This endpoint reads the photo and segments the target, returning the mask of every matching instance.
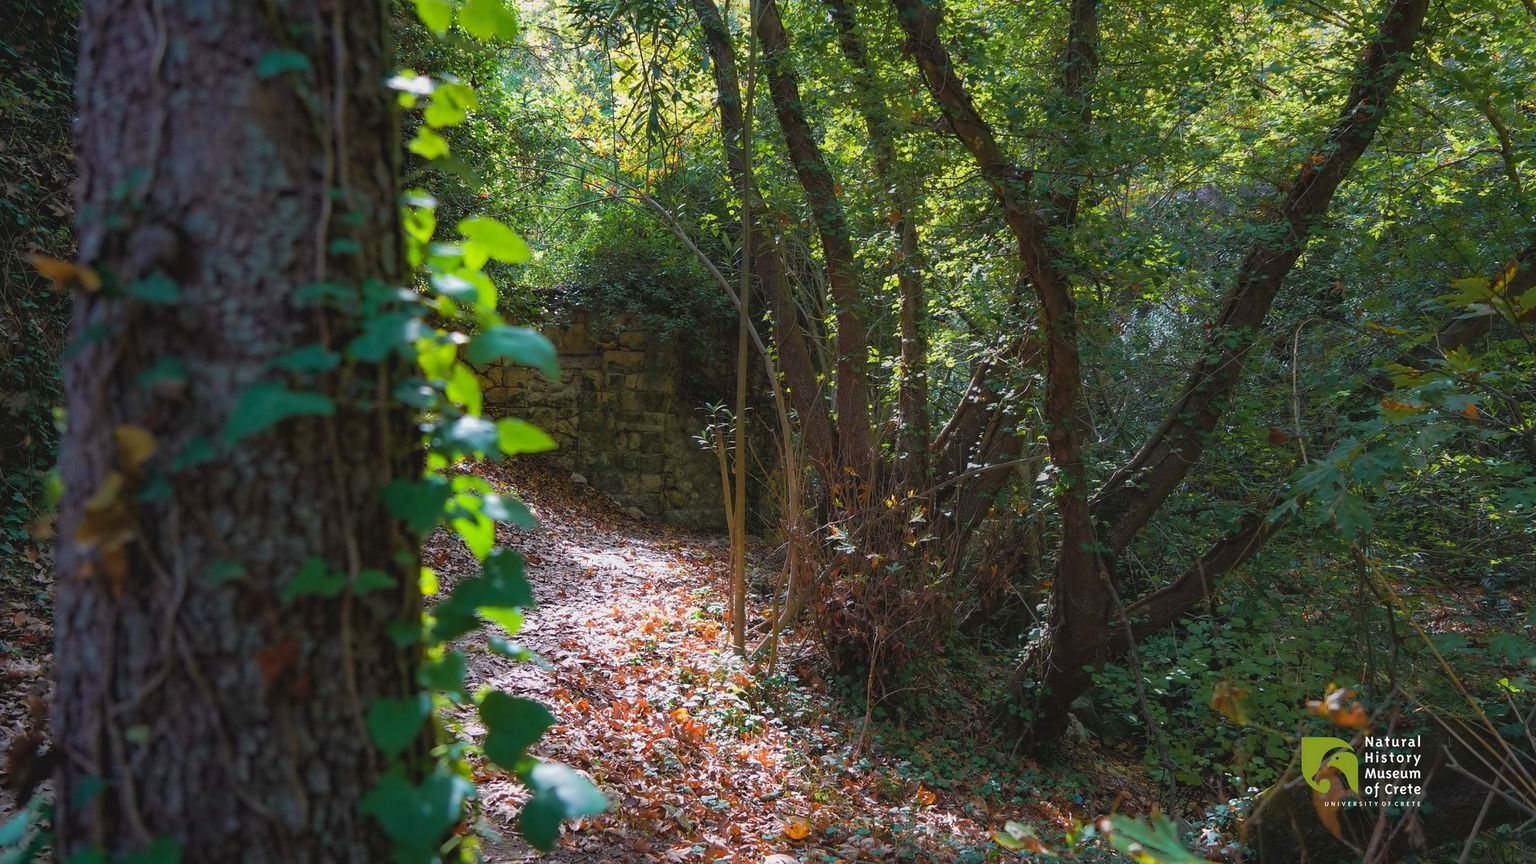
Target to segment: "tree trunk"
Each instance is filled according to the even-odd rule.
[[[1112,605],[1095,530],[1089,513],[1076,304],[1057,244],[1049,235],[1076,206],[1066,206],[1049,220],[1040,214],[1030,196],[1031,172],[1016,165],[1001,148],[990,125],[980,115],[939,36],[942,8],[915,0],[891,0],[908,38],[908,45],[931,94],[944,113],[951,130],[970,153],[1003,210],[1006,222],[1017,241],[1020,289],[1033,288],[1041,322],[1040,344],[1047,368],[1042,420],[1052,463],[1057,472],[1055,501],[1061,530],[1050,624],[1044,650],[1034,654],[1041,674],[1080,694],[1090,680],[1087,668],[1096,658],[1082,656],[1079,647],[1101,644],[1107,633]],[[1072,5],[1074,19],[1063,83],[1074,88],[1087,88],[1096,51],[1083,45],[1096,40],[1096,3],[1086,0]],[[1052,740],[1066,727],[1066,704],[1047,687],[1036,691],[1034,710],[1025,718],[1033,740]],[[1073,99],[1086,101],[1086,93],[1075,93]]]
[[[357,807],[380,770],[363,718],[370,701],[413,692],[414,653],[386,638],[386,624],[419,618],[416,541],[381,505],[384,484],[420,473],[412,416],[390,402],[402,367],[344,362],[332,373],[275,371],[272,360],[303,345],[340,350],[354,329],[342,315],[295,302],[299,287],[324,282],[346,287],[397,284],[401,274],[397,208],[398,134],[394,100],[383,84],[392,69],[385,3],[351,0],[319,5],[90,0],[84,7],[78,84],[79,258],[107,282],[103,291],[76,293],[72,327],[77,350],[64,368],[68,422],[60,460],[65,491],[59,524],[54,739],[62,754],[56,799],[59,858],[96,847],[114,854],[171,841],[186,861],[379,861],[390,855],[383,833]],[[260,381],[333,398],[335,414],[294,417],[243,438],[226,423],[245,392]],[[369,568],[394,577],[398,590],[283,599],[293,575],[311,558],[350,578]]]
[[[1123,552],[1200,460],[1216,426],[1239,383],[1246,355],[1259,341],[1270,306],[1305,249],[1313,229],[1325,215],[1333,196],[1374,138],[1417,41],[1429,0],[1392,0],[1384,5],[1378,28],[1363,51],[1350,92],[1331,129],[1300,167],[1270,232],[1262,232],[1246,251],[1233,287],[1215,321],[1202,358],[1162,422],[1128,462],[1107,479],[1093,502],[1093,516],[1105,526],[1104,541],[1112,554]]]
[[[835,389],[839,468],[848,476],[836,478],[838,486],[854,485],[853,491],[842,496],[850,507],[866,506],[874,478],[874,453],[871,440],[868,379],[869,347],[854,246],[839,195],[839,189],[805,113],[786,33],[775,0],[762,0],[761,19],[758,26],[768,84],[790,162],[812,212],[821,244],[836,326],[835,347]]]
[[[699,21],[710,57],[712,74],[716,83],[726,170],[746,205],[750,198],[750,260],[741,262],[744,268],[749,266],[769,304],[773,318],[774,338],[785,386],[798,417],[806,454],[829,485],[840,478],[835,469],[836,432],[817,378],[819,373],[801,328],[801,320],[777,238],[762,217],[765,210],[751,175],[751,161],[742,144],[747,132],[742,92],[731,35],[718,6],[711,0],[690,0],[690,5]]]
[[[1278,239],[1260,239],[1249,249],[1216,327],[1211,349],[1158,430],[1153,433],[1129,463],[1112,475],[1092,504],[1092,517],[1101,526],[1098,535],[1111,556],[1124,550],[1179,485],[1200,455],[1239,380],[1245,353],[1257,341],[1271,303],[1304,249],[1312,227],[1322,218],[1333,195],[1373,139],[1419,34],[1428,0],[1388,0],[1377,30],[1362,56],[1352,89],[1332,129],[1301,169],[1282,209]],[[1028,718],[1028,741],[1034,749],[1052,743],[1064,729],[1069,705],[1091,685],[1091,668],[1104,661],[1106,644],[1122,637],[1108,622],[1073,620],[1082,614],[1124,613],[1106,601],[1111,573],[1100,558],[1095,572],[1061,571],[1057,579],[1052,625],[1015,673],[1013,681],[1021,704],[1034,706]],[[1138,610],[1151,615],[1190,608],[1205,596],[1207,575],[1203,559],[1169,592],[1161,592],[1150,609]],[[1268,538],[1272,528],[1260,519],[1239,529],[1239,540],[1230,546],[1219,544],[1212,554],[1232,566],[1248,557]],[[1064,535],[1062,556],[1072,551]],[[1068,593],[1087,599],[1070,603]],[[1173,619],[1164,613],[1163,626]]]
[[[930,479],[929,458],[930,435],[927,378],[926,302],[916,218],[916,200],[912,180],[903,175],[896,147],[897,130],[889,103],[882,93],[850,0],[823,0],[838,35],[839,49],[851,68],[861,114],[874,156],[875,176],[890,194],[892,230],[897,243],[896,270],[899,298],[898,331],[900,358],[897,404],[896,481],[908,491],[927,487]]]

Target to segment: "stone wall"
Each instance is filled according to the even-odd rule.
[[[702,405],[713,400],[698,391],[699,370],[689,370],[692,387],[684,383],[684,370],[675,345],[628,320],[598,325],[590,315],[578,313],[565,321],[543,329],[560,354],[561,379],[551,383],[534,370],[497,363],[480,371],[488,416],[516,416],[535,423],[555,438],[560,448],[545,456],[555,464],[580,475],[622,505],[681,528],[725,530],[717,461],[712,453],[700,449],[694,439],[703,427]]]

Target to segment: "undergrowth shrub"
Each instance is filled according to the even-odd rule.
[[[1201,616],[1138,644],[1138,654],[1148,701],[1142,706],[1131,665],[1124,658],[1096,673],[1096,704],[1104,728],[1134,731],[1144,739],[1143,761],[1152,777],[1188,787],[1202,787],[1220,797],[1270,785],[1287,768],[1295,749],[1294,732],[1307,700],[1319,698],[1332,683],[1368,691],[1392,661],[1384,611],[1378,606],[1338,601],[1355,595],[1354,575],[1320,563],[1301,568],[1257,568],[1249,578],[1237,581],[1213,602],[1214,616]],[[1238,726],[1211,707],[1213,694],[1222,683],[1246,689],[1250,725]],[[1156,735],[1147,734],[1148,714],[1166,742],[1166,763]]]

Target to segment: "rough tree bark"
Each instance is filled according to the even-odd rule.
[[[1074,202],[1043,215],[1030,196],[1032,172],[1015,164],[1001,148],[989,123],[980,115],[939,36],[943,6],[915,0],[891,0],[908,38],[908,48],[956,138],[967,148],[996,197],[1018,245],[1020,281],[1033,289],[1039,312],[1041,344],[1046,363],[1046,387],[1042,415],[1051,461],[1057,472],[1055,500],[1061,532],[1049,633],[1041,667],[1058,679],[1061,691],[1083,692],[1091,679],[1085,663],[1073,655],[1074,646],[1098,644],[1107,630],[1112,603],[1089,509],[1076,304],[1062,261],[1064,257],[1051,233],[1076,211]],[[1075,0],[1063,79],[1068,87],[1086,88],[1092,79],[1092,63],[1096,57],[1097,5],[1091,0]],[[1065,727],[1067,702],[1057,706],[1049,690],[1042,688],[1031,714],[1037,727],[1034,738],[1053,738]],[[1087,103],[1086,91],[1069,92],[1074,102]]]
[[[786,389],[798,416],[805,452],[827,483],[836,479],[835,465],[836,433],[817,379],[817,369],[802,331],[802,322],[777,239],[761,216],[766,210],[751,178],[749,158],[741,143],[746,135],[742,93],[731,34],[715,0],[690,0],[690,5],[699,20],[716,85],[725,163],[733,185],[751,200],[751,259],[748,263],[772,311],[775,344]]]
[[[397,208],[398,136],[395,102],[383,83],[392,70],[386,4],[372,0],[339,0],[326,4],[88,0],[81,18],[77,206],[81,261],[107,281],[104,291],[76,293],[72,329],[78,348],[65,370],[68,423],[60,458],[63,483],[57,582],[55,743],[62,753],[56,796],[59,858],[97,846],[115,854],[169,838],[187,861],[379,861],[390,855],[383,834],[357,808],[380,768],[362,718],[371,699],[406,695],[412,688],[413,656],[385,637],[386,624],[419,616],[416,542],[380,503],[385,483],[420,473],[412,418],[389,402],[403,369],[354,363],[320,376],[272,370],[272,359],[305,344],[339,348],[350,331],[342,316],[295,303],[294,290],[313,282],[394,284],[401,272]],[[334,397],[335,416],[294,418],[225,447],[221,429],[243,391],[262,381]],[[282,601],[284,586],[312,556],[351,576],[368,567],[395,577],[399,590]],[[176,305],[151,305],[120,289],[146,280],[180,289]],[[200,463],[192,454],[211,442],[218,456]],[[184,369],[147,384],[146,370]],[[145,433],[154,438],[154,453],[143,463]]]
[[[900,374],[897,399],[897,451],[896,480],[910,489],[927,487],[930,476],[929,446],[930,438],[927,377],[926,302],[916,216],[916,196],[913,182],[903,174],[896,147],[897,128],[867,50],[851,0],[823,0],[837,33],[840,51],[852,70],[859,108],[874,154],[875,176],[889,192],[892,228],[897,244],[895,268],[899,295],[898,334],[900,349]]]
[[[839,445],[839,466],[868,494],[873,481],[874,453],[871,442],[868,377],[869,345],[854,248],[835,180],[804,111],[788,42],[776,1],[761,0],[761,19],[758,26],[767,80],[787,153],[813,215],[821,245],[836,325],[835,352],[837,429]],[[858,491],[844,498],[857,501]]]

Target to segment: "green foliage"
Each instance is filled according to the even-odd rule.
[[[1185,846],[1176,826],[1169,817],[1159,812],[1154,812],[1147,823],[1127,816],[1114,815],[1101,820],[1100,829],[1116,849],[1141,864],[1207,864],[1207,860],[1190,853]]]
[[[463,808],[474,792],[473,783],[450,766],[439,763],[418,783],[412,783],[398,766],[385,774],[363,800],[361,807],[363,813],[376,819],[395,846],[395,860],[403,863],[437,860],[438,847],[449,831],[463,819]]]
[[[660,335],[679,336],[719,325],[733,313],[726,298],[692,255],[652,218],[626,207],[612,206],[600,211],[586,211],[572,226],[558,248],[551,250],[531,275],[549,291],[547,302],[553,309],[589,309],[606,321],[626,313]],[[723,243],[718,221],[706,214],[703,223],[714,228],[714,234],[701,232],[699,236],[713,249]],[[681,187],[674,194],[685,196],[708,194],[706,189]],[[689,201],[687,208],[700,206]]]
[[[1140,705],[1134,671],[1123,663],[1108,664],[1096,674],[1095,717],[1088,721],[1105,740],[1141,739],[1143,762],[1152,776],[1198,789],[1220,799],[1272,784],[1290,762],[1296,746],[1291,737],[1302,701],[1324,694],[1330,683],[1355,684],[1364,672],[1359,660],[1369,657],[1387,665],[1391,635],[1381,610],[1338,602],[1354,592],[1356,574],[1340,574],[1319,549],[1308,560],[1288,562],[1266,556],[1256,577],[1240,579],[1225,592],[1208,617],[1201,617],[1139,643],[1138,652],[1149,705]],[[1215,692],[1226,685],[1245,688],[1248,725],[1238,726],[1211,707]],[[1146,712],[1167,737],[1167,763],[1155,738],[1146,734]]]
[[[487,758],[509,770],[517,770],[523,766],[527,748],[537,741],[547,729],[555,723],[555,719],[548,709],[533,700],[511,696],[498,692],[490,692],[480,702],[480,715],[488,730],[483,747]]]
[[[608,804],[590,781],[570,767],[556,763],[538,762],[530,767],[521,775],[525,783],[534,790],[534,796],[525,806],[519,817],[519,827],[526,838],[537,848],[550,848],[557,838],[558,826],[562,820],[579,818],[603,812]]]
[[[287,603],[306,596],[337,597],[346,586],[347,580],[346,574],[329,570],[323,559],[312,557],[305,562],[289,581],[283,591],[283,600]]]
[[[392,759],[398,756],[412,741],[417,739],[432,710],[432,698],[426,693],[419,693],[414,696],[400,699],[379,699],[368,709],[367,724],[374,742],[385,756]]]
[[[360,296],[361,331],[348,347],[348,358],[375,363],[392,354],[411,359],[421,371],[409,402],[422,413],[428,464],[420,481],[394,480],[384,492],[384,505],[420,537],[444,522],[484,564],[480,575],[463,580],[419,622],[397,621],[390,634],[402,643],[423,642],[423,658],[415,678],[427,690],[404,699],[380,699],[368,708],[368,731],[392,766],[363,802],[363,811],[377,820],[394,843],[397,861],[433,861],[456,846],[460,855],[472,854],[472,839],[449,840],[448,831],[462,820],[473,793],[461,745],[437,748],[420,783],[409,780],[421,759],[412,743],[420,740],[438,692],[447,700],[473,702],[488,733],[482,747],[485,757],[518,774],[535,794],[523,821],[529,841],[542,850],[554,845],[561,819],[599,811],[606,803],[588,781],[533,760],[526,751],[555,720],[542,705],[493,691],[473,696],[465,689],[465,655],[444,645],[490,621],[514,635],[522,623],[521,609],[535,603],[518,553],[495,546],[495,523],[537,524],[524,505],[498,494],[482,479],[452,470],[464,458],[494,458],[546,449],[554,442],[531,425],[507,417],[497,423],[483,416],[478,377],[471,366],[499,360],[535,367],[554,379],[560,372],[553,347],[535,331],[506,324],[499,312],[497,290],[484,270],[489,262],[520,266],[532,257],[528,245],[512,228],[491,216],[473,215],[456,222],[463,241],[453,245],[432,240],[441,220],[434,197],[413,191],[402,208],[406,255],[430,292],[403,294],[365,286]],[[429,95],[412,151],[434,159],[446,157],[450,144],[437,130],[462,124],[479,104],[474,88],[460,82],[403,73],[393,81],[407,107]],[[472,0],[461,6],[428,1],[415,4],[424,24],[437,34],[446,31],[456,7],[459,24],[474,37],[506,39],[516,34],[516,20],[500,0]],[[286,368],[324,368],[330,358],[310,353],[286,355]],[[349,304],[348,291],[318,293],[321,302]],[[286,395],[277,406],[295,415],[318,405],[298,405]],[[422,569],[422,594],[436,594],[435,573]],[[310,578],[304,587],[330,588]],[[361,573],[352,590],[363,588]]]
[[[44,482],[54,463],[58,434],[53,411],[61,396],[58,364],[68,319],[68,299],[24,263],[29,252],[42,252],[64,260],[74,257],[69,191],[74,175],[70,123],[75,114],[73,86],[78,8],[77,0],[25,0],[10,7],[12,21],[0,38],[0,112],[0,178],[4,178],[0,204],[0,304],[0,580],[20,579],[31,567],[23,551],[34,545],[28,527],[43,514]]]
[[[221,432],[224,443],[231,444],[276,425],[289,418],[299,416],[328,416],[335,412],[335,404],[330,397],[319,393],[291,390],[282,382],[261,382],[243,391],[235,407],[227,417]]]

